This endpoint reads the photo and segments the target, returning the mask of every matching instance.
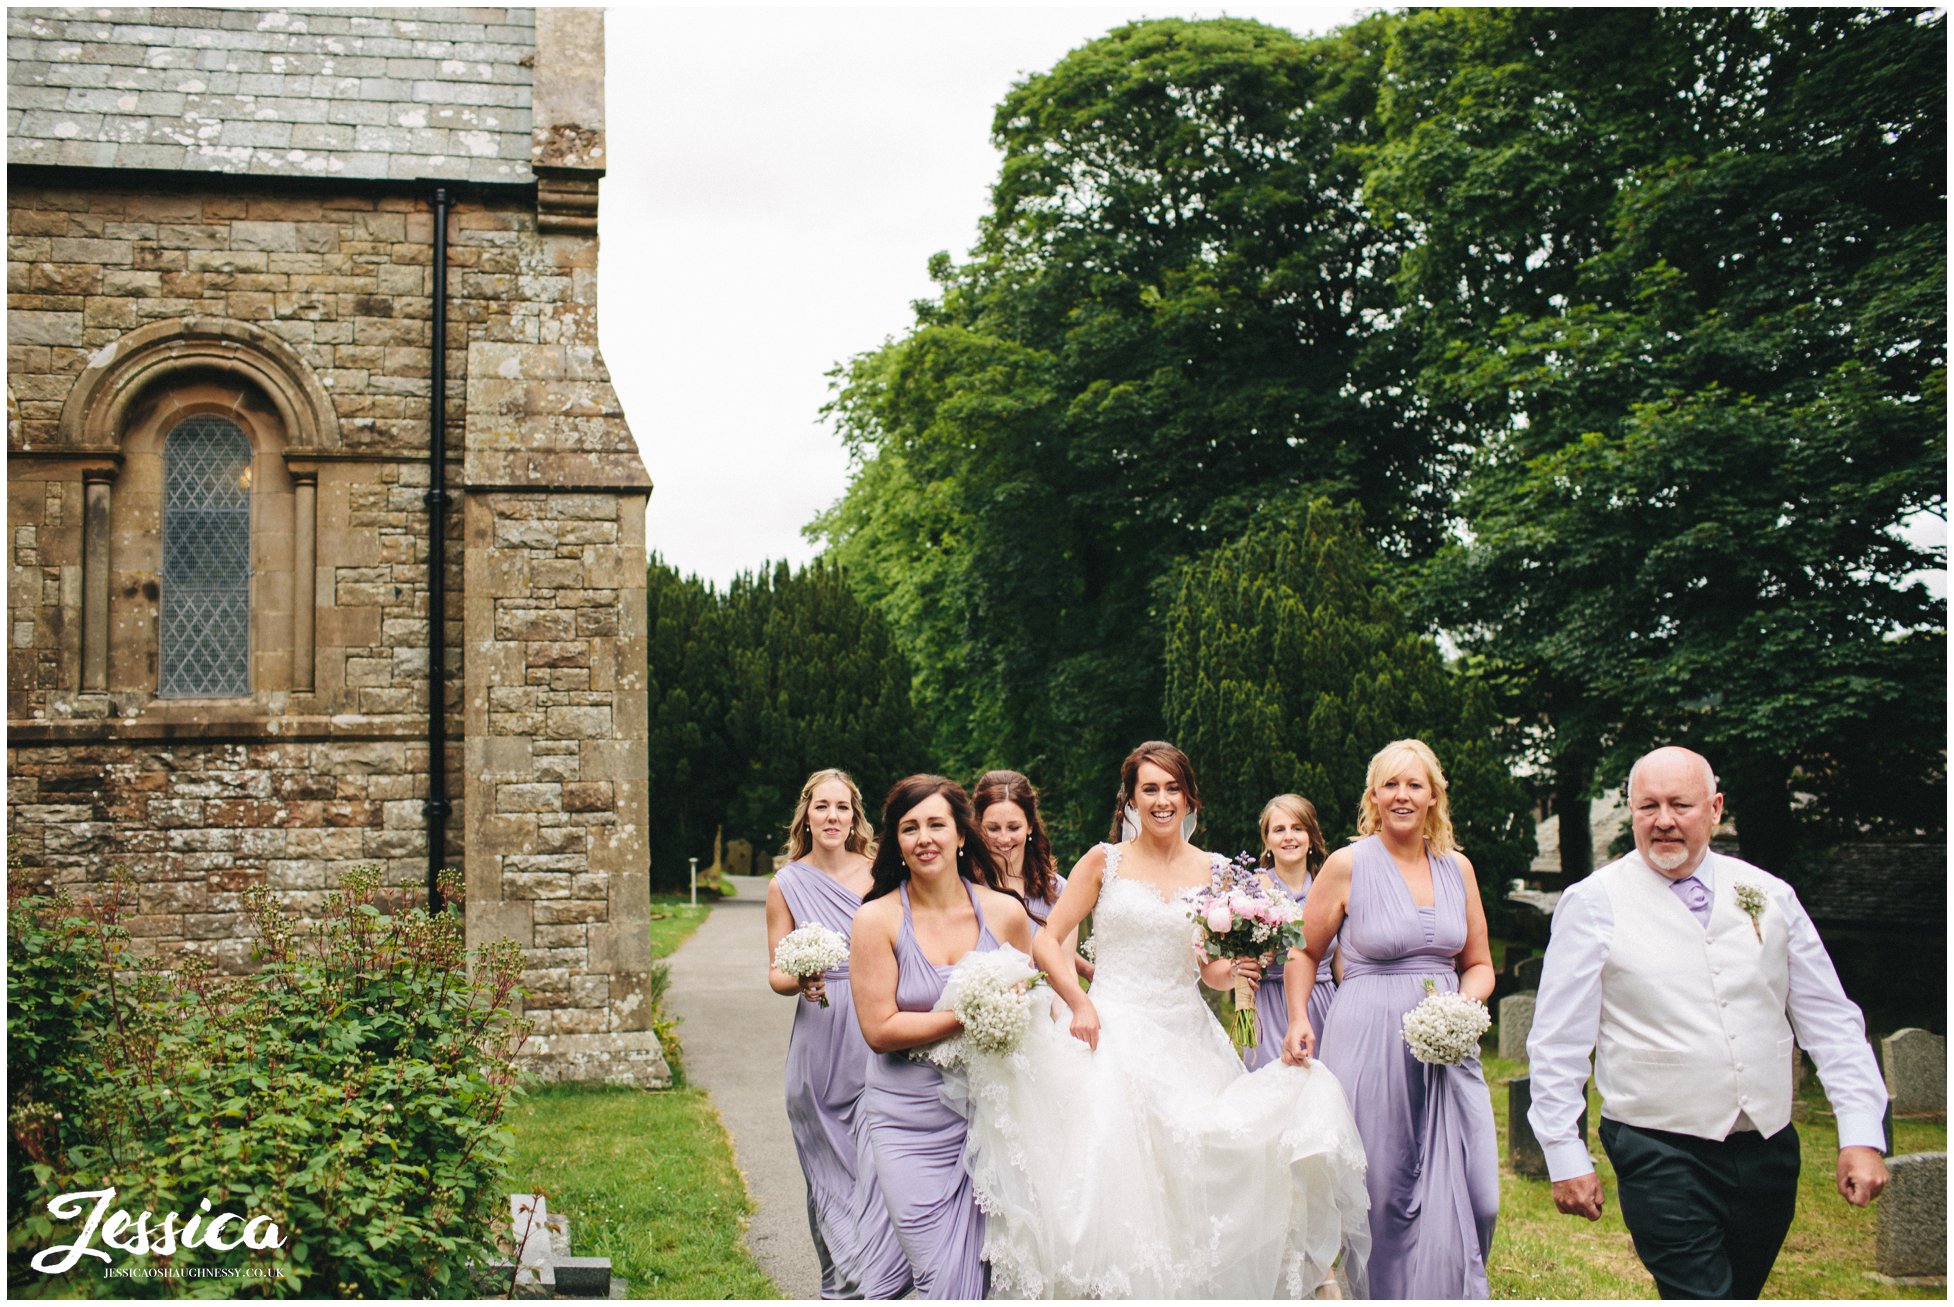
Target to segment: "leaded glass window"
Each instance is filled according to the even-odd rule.
[[[250,445],[240,427],[219,417],[201,416],[185,420],[167,434],[164,453],[163,544],[159,695],[184,697],[235,697],[249,695]]]

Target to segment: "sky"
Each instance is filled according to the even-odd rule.
[[[601,185],[599,319],[602,350],[654,484],[648,516],[648,546],[680,570],[719,584],[772,560],[807,561],[817,551],[801,529],[844,492],[850,468],[841,440],[819,411],[831,397],[829,372],[909,327],[912,301],[931,295],[926,261],[939,250],[960,258],[973,243],[1000,161],[988,138],[993,108],[1013,84],[1117,26],[1145,17],[1252,17],[1305,35],[1336,29],[1373,5],[1183,6],[1165,4],[1049,7],[610,7],[606,12],[607,173]]]

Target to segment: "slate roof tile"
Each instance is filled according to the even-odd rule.
[[[534,9],[477,7],[429,10],[142,8],[15,8],[8,13],[10,163],[376,178],[424,178],[513,182],[534,180],[529,167]]]

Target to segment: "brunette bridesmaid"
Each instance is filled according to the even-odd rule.
[[[861,1106],[873,1166],[920,1298],[976,1299],[984,1296],[988,1278],[982,1255],[984,1224],[963,1159],[967,1121],[943,1101],[941,1071],[910,1056],[910,1049],[948,1037],[960,1027],[954,1013],[931,1011],[953,966],[968,953],[1008,944],[1029,953],[1031,924],[1019,900],[989,887],[998,873],[978,830],[969,799],[958,784],[941,776],[912,776],[897,783],[885,801],[882,833],[872,867],[873,884],[855,918],[851,955],[857,1017],[868,1044],[875,1052]]]
[[[978,825],[996,863],[1000,880],[993,886],[1018,895],[1026,907],[1034,934],[1041,929],[1066,885],[1066,878],[1057,872],[1050,841],[1040,815],[1037,790],[1025,775],[1012,770],[992,770],[981,775],[971,795]],[[1092,964],[1076,953],[1076,931],[1068,944],[1074,946],[1074,963],[1083,978],[1093,977]]]
[[[817,976],[798,979],[770,966],[779,941],[799,926],[819,923],[847,936],[869,884],[872,836],[856,785],[846,772],[829,768],[812,774],[803,785],[789,828],[789,863],[771,880],[766,903],[770,986],[775,992],[800,998],[788,1045],[784,1080],[789,1123],[808,1191],[808,1219],[821,1269],[821,1298],[895,1298],[909,1288],[908,1268],[860,1140],[859,1104],[872,1055],[855,1020],[848,966]]]
[[[1388,1299],[1487,1298],[1489,1290],[1485,1261],[1492,1242],[1498,1201],[1497,1145],[1490,1096],[1476,1055],[1454,1066],[1417,1061],[1402,1039],[1402,1017],[1426,997],[1426,985],[1485,1001],[1494,986],[1486,922],[1472,866],[1455,844],[1445,780],[1437,759],[1421,740],[1400,740],[1386,746],[1370,762],[1356,843],[1330,855],[1311,893],[1303,964],[1290,972],[1305,984],[1289,986],[1285,1061],[1308,1055],[1314,1032],[1306,1015],[1316,968],[1341,930],[1342,980],[1322,1033],[1322,1060],[1344,1085],[1366,1153],[1372,1239],[1370,1293]]]
[[[1305,910],[1309,891],[1327,856],[1316,811],[1310,800],[1289,792],[1270,799],[1258,817],[1264,850],[1262,862],[1271,878]],[[1256,1010],[1260,1042],[1241,1051],[1245,1065],[1251,1071],[1280,1059],[1288,1018],[1284,986],[1285,958],[1277,957],[1261,975]],[[1327,956],[1318,965],[1307,1014],[1313,1031],[1321,1031],[1335,990],[1331,960]]]

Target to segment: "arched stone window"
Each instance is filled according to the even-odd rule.
[[[198,317],[151,324],[98,351],[70,394],[61,417],[61,444],[99,466],[86,465],[80,690],[111,695],[115,713],[166,721],[247,721],[282,712],[288,695],[314,693],[316,514],[319,466],[341,448],[333,403],[315,375],[288,345],[260,327],[229,319]]]
[[[250,694],[251,505],[252,460],[249,440],[235,422],[206,414],[177,423],[166,435],[164,449],[159,695],[170,697],[241,697]]]

